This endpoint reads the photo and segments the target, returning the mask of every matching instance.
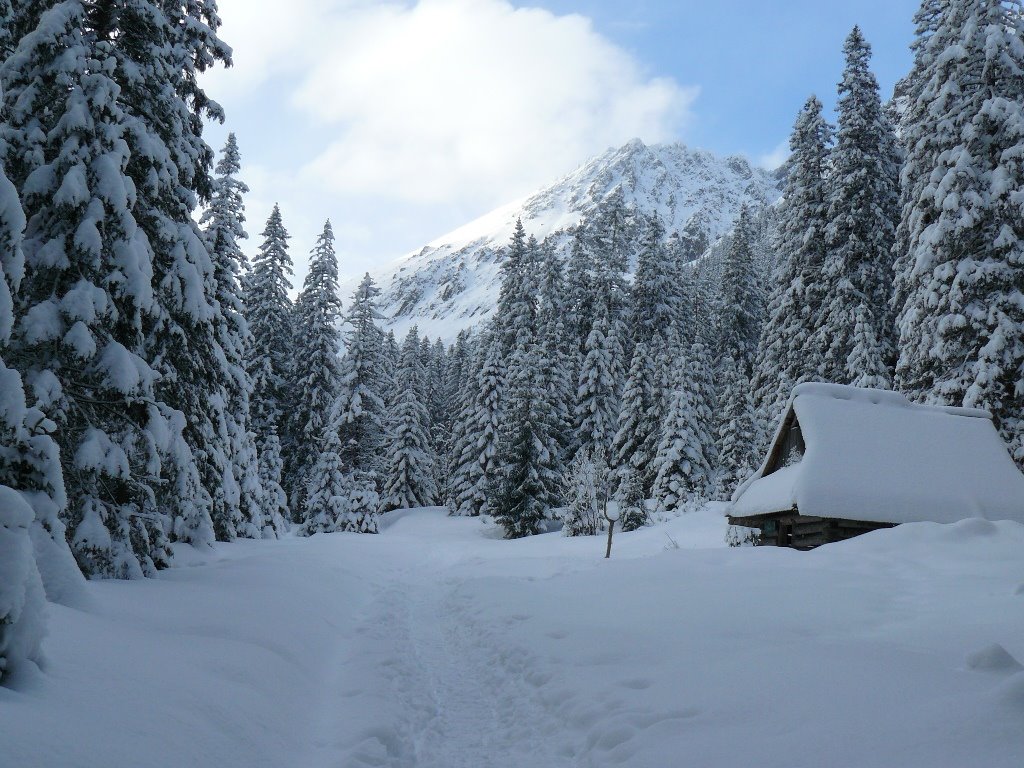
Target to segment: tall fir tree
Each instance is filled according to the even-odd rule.
[[[479,342],[482,361],[475,386],[472,391],[473,399],[467,403],[467,417],[466,440],[459,458],[460,483],[455,502],[456,513],[463,516],[476,516],[493,512],[493,498],[498,490],[498,444],[503,415],[506,371],[500,335],[491,326]]]
[[[616,436],[613,445],[614,468],[620,480],[630,475],[640,482],[641,491],[646,494],[652,489],[656,471],[654,460],[658,445],[661,421],[658,414],[657,392],[658,384],[654,361],[651,357],[647,342],[641,341],[635,345],[632,360],[623,395]]]
[[[434,476],[435,458],[432,454],[429,438],[429,413],[421,398],[423,390],[423,370],[418,332],[415,326],[408,333],[402,346],[400,364],[396,378],[393,398],[388,411],[388,430],[385,446],[387,461],[381,503],[384,510],[430,506],[435,503],[436,491]]]
[[[502,293],[506,301],[499,306],[498,320],[512,346],[508,351],[506,386],[503,392],[504,406],[498,445],[498,484],[494,498],[494,517],[503,527],[508,538],[515,538],[538,533],[542,522],[556,503],[560,481],[558,469],[559,459],[556,416],[553,412],[551,393],[542,374],[543,340],[539,334],[538,280],[543,266],[540,262],[539,246],[532,236],[520,249],[515,241],[522,231],[518,228],[506,264],[518,259],[518,264],[504,272]]]
[[[327,221],[311,253],[310,268],[294,307],[292,357],[289,364],[291,409],[289,431],[293,444],[285,464],[286,476],[285,488],[289,495],[289,503],[293,510],[302,510],[309,475],[317,461],[318,445],[322,438],[331,409],[339,394],[341,382],[340,339],[339,322],[342,308],[338,292],[338,266],[332,226]]]
[[[727,500],[739,484],[747,478],[755,469],[757,445],[755,420],[753,400],[744,367],[727,353],[720,366],[722,380],[718,434],[718,450],[719,472],[717,480],[718,495],[720,499]]]
[[[563,468],[573,448],[573,409],[575,397],[575,376],[571,354],[574,338],[567,328],[567,308],[568,304],[566,283],[561,261],[550,243],[544,242],[540,252],[542,274],[538,315],[538,325],[540,336],[539,362],[541,379],[538,385],[547,398],[552,436],[557,445],[557,465]]]
[[[74,553],[83,572],[94,577],[134,577],[147,575],[171,562],[170,535],[200,545],[213,539],[208,503],[191,453],[183,439],[184,419],[157,396],[157,373],[147,361],[146,333],[162,316],[154,290],[154,249],[133,212],[139,209],[139,184],[130,175],[129,117],[119,85],[110,77],[119,60],[114,45],[92,27],[84,2],[64,2],[45,11],[38,26],[3,64],[7,118],[3,126],[6,164],[16,186],[21,187],[27,220],[24,248],[27,270],[21,288],[12,356],[38,404],[54,422],[69,501],[65,516]]]
[[[720,343],[722,354],[731,356],[748,379],[751,377],[763,320],[764,296],[754,258],[754,225],[752,212],[745,204],[741,210],[723,262],[721,282],[722,306]]]
[[[518,538],[539,533],[544,520],[550,517],[559,497],[558,447],[552,433],[551,414],[545,394],[537,385],[539,377],[535,363],[540,361],[534,351],[523,358],[530,364],[528,375],[512,377],[513,385],[509,387],[504,413],[505,419],[499,444],[499,478],[493,513],[497,523],[503,527],[506,538]]]
[[[292,333],[291,319],[292,303],[288,295],[292,265],[287,244],[289,236],[284,226],[279,207],[275,204],[262,235],[264,239],[244,283],[247,290],[245,298],[247,315],[252,338],[246,358],[253,389],[250,405],[252,422],[257,442],[265,491],[276,495],[276,490],[265,486],[269,482],[281,488],[284,478],[279,474],[274,478],[276,464],[281,460],[281,450],[291,445],[281,438],[286,415],[290,407],[287,385],[290,368]],[[280,503],[267,504],[266,510],[273,508],[280,511]],[[262,455],[270,452],[276,453],[276,457]]]
[[[341,366],[340,395],[340,433],[342,441],[342,457],[346,465],[354,469],[369,473],[379,479],[382,475],[382,451],[387,413],[386,400],[391,374],[384,355],[385,337],[378,324],[383,317],[378,307],[379,289],[367,272],[353,295],[347,318],[349,328],[345,341],[346,351]]]
[[[933,32],[916,52],[919,89],[908,111],[915,118],[905,139],[909,151],[902,175],[902,218],[899,232],[895,305],[899,308],[900,354],[896,374],[898,388],[928,402],[990,409],[1017,462],[1024,463],[1024,422],[1020,410],[1024,356],[1024,214],[1017,190],[1024,186],[1024,167],[1018,151],[1024,118],[1024,49],[1020,8],[1015,2],[949,0],[932,23]]]
[[[276,424],[270,423],[258,437],[258,467],[260,483],[264,493],[262,531],[264,539],[276,538],[288,528],[291,512],[286,494],[282,485],[284,470],[281,445],[277,432]]]
[[[821,325],[821,347],[825,350],[822,380],[848,384],[847,365],[850,356],[871,353],[854,349],[858,307],[865,303],[874,322],[876,341],[881,347],[883,361],[894,360],[895,326],[890,307],[893,278],[892,264],[897,214],[899,161],[894,132],[882,108],[877,81],[869,68],[871,49],[856,26],[843,44],[846,66],[839,90],[837,138],[830,156],[828,225],[826,229],[827,253],[822,275],[828,287]]]
[[[594,269],[593,260],[587,245],[587,235],[584,227],[581,223],[575,228],[566,267],[565,281],[566,285],[566,332],[569,342],[568,353],[578,358],[575,362],[577,366],[582,355],[594,313],[593,303],[594,297],[593,277]]]
[[[519,334],[532,332],[528,318],[524,318],[523,313],[532,311],[530,301],[533,297],[534,282],[537,276],[529,272],[528,265],[533,261],[522,220],[518,218],[501,266],[501,281],[495,316],[503,320],[498,331],[501,338],[503,353],[507,361],[511,356]]]
[[[212,199],[200,222],[205,226],[205,240],[213,261],[216,290],[215,297],[224,320],[216,329],[229,376],[222,384],[226,400],[225,417],[229,441],[230,472],[225,473],[226,501],[223,517],[212,519],[219,539],[231,539],[236,535],[259,537],[263,533],[266,500],[260,480],[258,458],[250,411],[252,385],[246,365],[246,355],[252,341],[245,313],[241,281],[248,268],[248,261],[239,242],[248,237],[244,229],[244,196],[249,189],[238,177],[242,165],[235,134],[231,133],[216,168]]]
[[[674,255],[664,242],[664,227],[659,218],[653,216],[648,221],[638,257],[629,307],[631,336],[633,344],[645,343],[650,349],[656,335],[665,335],[670,327],[676,326],[684,309],[682,291],[685,287],[681,282]]]
[[[651,493],[661,511],[677,511],[689,502],[710,497],[713,483],[712,463],[714,440],[711,430],[711,412],[708,398],[711,363],[706,349],[700,342],[696,342],[677,368],[668,417],[661,432],[653,465],[655,476]]]
[[[194,215],[199,205],[211,200],[213,153],[202,134],[206,119],[223,121],[222,108],[207,97],[200,84],[201,74],[217,63],[231,64],[231,51],[216,35],[220,24],[214,1],[126,0],[113,9],[109,3],[88,4],[89,26],[98,41],[109,41],[117,66],[112,70],[124,114],[125,138],[129,151],[126,171],[135,185],[134,216],[151,249],[155,308],[145,327],[145,355],[159,375],[154,387],[169,421],[181,423],[184,439],[164,450],[164,461],[173,478],[157,488],[157,502],[173,517],[175,538],[198,543],[205,541],[212,520],[217,520],[222,535],[233,535],[238,513],[231,500],[231,465],[225,390],[230,376],[217,332],[226,321],[215,298],[216,282],[213,262]]]
[[[64,536],[65,528],[59,517],[67,505],[58,451],[48,432],[52,426],[37,409],[28,407],[20,374],[5,365],[4,355],[15,324],[13,297],[25,272],[21,238],[26,223],[17,193],[0,164],[0,562],[0,684],[9,674],[18,672],[23,662],[40,662],[40,646],[46,630],[46,599],[63,602],[58,580],[71,559]],[[40,567],[50,583],[44,591]]]
[[[470,515],[475,512],[468,507],[477,458],[475,447],[478,435],[475,428],[476,400],[481,375],[485,365],[489,345],[482,340],[482,335],[478,335],[473,341],[464,336],[468,357],[464,377],[458,390],[455,419],[447,465],[449,477],[446,489],[446,504],[452,516]]]
[[[632,352],[628,347],[628,321],[630,312],[628,274],[632,243],[636,240],[638,228],[634,213],[626,204],[622,187],[618,186],[599,206],[587,231],[587,246],[591,250],[594,273],[594,299],[606,302],[609,310],[609,321],[618,343],[623,347],[623,353],[615,363],[619,370],[626,365],[625,356]],[[625,371],[617,370],[620,379]]]
[[[601,302],[585,346],[585,355],[581,364],[578,381],[575,411],[575,421],[581,450],[598,458],[606,464],[610,463],[612,447],[617,427],[619,405],[615,358],[620,350],[610,315],[609,302]]]
[[[753,384],[758,415],[763,424],[771,424],[776,421],[794,386],[805,381],[817,380],[824,369],[824,352],[819,331],[826,287],[822,273],[825,259],[825,232],[828,225],[828,201],[826,178],[832,130],[824,118],[820,101],[812,96],[800,112],[791,137],[789,167],[779,211],[777,240],[778,264],[772,279],[772,291],[758,354],[758,360]]]
[[[858,305],[855,317],[855,326],[852,338],[853,344],[846,363],[846,379],[852,386],[879,389],[891,389],[891,377],[885,359],[885,347],[879,342],[875,329],[876,325],[870,309],[865,301]]]
[[[52,602],[74,606],[82,591],[77,567],[68,547],[64,517],[68,508],[59,447],[51,435],[56,425],[27,399],[21,375],[4,361],[15,329],[15,298],[25,277],[23,242],[26,220],[17,191],[0,162],[0,392],[4,393],[0,398],[0,484],[16,491],[28,502],[33,514],[28,530],[32,544],[34,565],[23,574],[30,578],[33,567],[41,572],[46,598]],[[8,46],[14,40],[0,40],[0,55],[5,59],[12,52]],[[2,18],[14,29],[14,22],[9,14]],[[6,154],[0,146],[0,158]]]

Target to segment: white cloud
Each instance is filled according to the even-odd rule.
[[[757,163],[760,167],[770,171],[779,168],[789,157],[790,153],[789,140],[787,139],[779,143],[771,152],[762,155],[758,158]]]
[[[577,15],[559,16],[540,8],[516,8],[504,0],[419,0],[415,2],[374,2],[370,0],[290,0],[286,9],[271,0],[220,0],[224,39],[235,48],[235,68],[209,76],[209,92],[224,103],[244,148],[246,132],[277,129],[272,158],[246,156],[246,160],[275,170],[275,189],[264,190],[251,180],[255,197],[280,199],[286,216],[290,207],[313,219],[334,208],[336,229],[353,233],[352,247],[372,250],[368,243],[387,241],[400,221],[411,249],[463,221],[437,220],[439,210],[470,217],[513,199],[573,168],[593,154],[637,136],[652,142],[679,137],[698,89],[682,87],[670,79],[650,76],[635,58],[596,32],[588,18]],[[252,120],[257,108],[289,115],[266,129]],[[359,209],[359,218],[346,222],[335,214]]]

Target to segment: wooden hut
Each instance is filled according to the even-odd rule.
[[[1024,522],[1024,477],[1013,462],[987,410],[915,405],[898,393],[827,384],[808,383],[796,386],[761,468],[735,491],[728,513],[731,524],[757,529],[759,544],[807,549],[907,522],[950,522],[973,517]]]

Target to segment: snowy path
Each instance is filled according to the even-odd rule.
[[[400,706],[389,724],[386,719],[372,727],[368,743],[364,741],[342,764],[352,765],[434,768],[475,768],[482,765],[518,766],[530,763],[554,767],[569,764],[564,756],[552,753],[551,713],[540,698],[534,675],[523,650],[505,646],[492,631],[473,623],[469,603],[459,598],[455,582],[406,583],[383,590],[359,631],[371,642],[367,648],[359,648],[348,664],[366,664],[371,647],[376,649],[373,662],[391,693],[391,703]]]
[[[1024,526],[969,521],[951,526],[910,525],[811,552],[723,549],[721,518],[707,512],[617,538],[612,561],[602,560],[602,541],[545,536],[507,543],[477,521],[448,519],[438,509],[393,516],[381,536],[340,535],[221,546],[214,556],[146,582],[90,584],[94,605],[84,612],[53,606],[46,672],[0,691],[0,768],[181,768],[582,768],[756,765],[760,768],[1020,768],[1024,740]],[[666,551],[667,532],[683,547]]]
[[[452,574],[460,568],[476,569],[482,562],[476,549],[481,543],[476,533],[439,544],[430,557],[410,553],[416,546],[394,548],[400,559],[386,563],[389,574],[359,618],[340,673],[342,696],[335,709],[347,716],[328,724],[323,743],[333,743],[335,752],[322,755],[317,765],[350,767],[383,766],[390,768],[496,768],[534,765],[555,768],[573,765],[569,746],[559,747],[558,724],[542,695],[543,674],[527,649],[509,641],[502,631],[525,616],[505,617],[496,628],[481,620],[484,608],[461,588],[466,578]],[[365,691],[374,691],[375,708],[367,709],[355,721],[349,716],[353,708],[345,702],[355,693],[365,703]],[[414,521],[410,535],[414,543],[419,527]]]

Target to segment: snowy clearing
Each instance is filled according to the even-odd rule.
[[[213,557],[142,582],[91,582],[88,612],[52,605],[45,674],[22,674],[0,693],[0,764],[7,766],[196,766],[298,768],[528,766],[899,766],[1017,768],[1024,748],[1024,525],[971,520],[952,525],[913,524],[805,553],[776,548],[726,549],[720,508],[617,536],[612,560],[602,560],[604,538],[567,539],[555,534],[504,542],[493,527],[430,509],[391,515],[381,536],[341,534],[220,546]]]

